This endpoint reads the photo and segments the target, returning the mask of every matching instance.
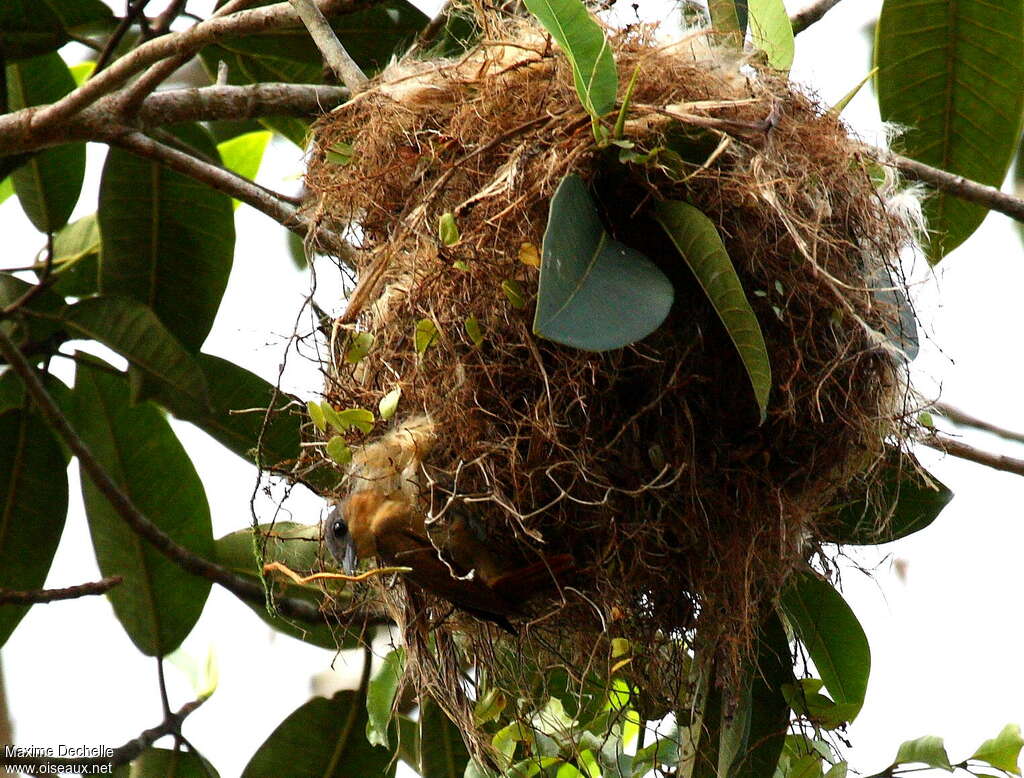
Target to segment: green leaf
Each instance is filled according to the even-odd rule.
[[[562,49],[572,68],[576,91],[585,110],[596,119],[612,111],[615,105],[618,79],[613,53],[601,27],[590,14],[581,0],[525,0],[526,7],[541,23]]]
[[[1005,176],[1020,132],[1024,99],[1024,5],[1017,0],[885,0],[877,26],[875,43],[878,101],[883,120],[910,128],[896,145],[906,155],[925,164],[999,188]],[[929,260],[935,264],[972,234],[985,217],[988,209],[940,192],[925,201],[925,212],[933,237],[928,249]]]
[[[337,465],[344,466],[350,463],[353,455],[343,436],[334,436],[329,439],[326,445],[326,453]]]
[[[345,360],[352,364],[356,364],[367,356],[373,345],[375,339],[373,334],[369,332],[354,333],[345,352]]]
[[[421,706],[420,715],[420,746],[418,772],[422,778],[462,778],[470,758],[459,729],[432,699],[426,699]]]
[[[749,23],[753,45],[767,55],[768,65],[776,70],[788,71],[792,64],[795,52],[794,35],[788,14],[782,0],[747,0]]]
[[[51,289],[63,296],[84,297],[97,293],[99,281],[99,257],[101,242],[96,214],[90,214],[64,226],[58,231],[54,239],[53,271],[57,281]]]
[[[525,308],[527,303],[525,297],[522,286],[517,280],[509,279],[502,282],[501,287],[504,294],[513,308],[521,310]]]
[[[219,774],[207,761],[194,752],[150,747],[144,751],[128,765],[120,765],[112,774],[117,778],[218,778]]]
[[[953,768],[950,762],[944,746],[942,738],[931,736],[924,736],[915,740],[905,741],[900,745],[894,765],[918,763],[952,772]]]
[[[224,167],[252,181],[256,178],[265,150],[272,136],[270,131],[255,131],[236,136],[217,145],[217,149]],[[232,199],[232,207],[236,209],[240,205],[240,201]]]
[[[41,350],[48,353],[56,350],[55,340],[60,339],[61,324],[55,318],[63,307],[63,299],[51,290],[45,290],[27,303],[26,310],[48,317],[14,317],[0,321],[0,327],[21,349],[33,354]],[[22,298],[34,285],[10,274],[0,272],[0,308],[7,306]]]
[[[743,747],[731,763],[730,778],[759,778],[772,774],[782,751],[790,718],[790,707],[783,692],[783,686],[793,681],[792,656],[785,630],[778,616],[772,612],[758,631],[755,660],[748,670],[748,686],[740,703],[748,708],[742,741]]]
[[[970,758],[985,762],[995,768],[1020,776],[1021,772],[1018,762],[1024,742],[1019,724],[1007,724],[995,739],[986,740]]]
[[[300,453],[300,415],[284,409],[293,398],[278,392],[275,409],[264,428],[265,411],[275,398],[274,386],[255,374],[222,358],[200,353],[195,358],[205,377],[209,399],[209,411],[204,414],[190,417],[188,421],[204,431],[231,451],[250,462],[255,462],[255,453],[258,447],[262,467],[283,467],[297,459]]]
[[[832,766],[825,774],[825,778],[847,778],[849,767],[847,762],[841,761]]]
[[[127,296],[149,306],[172,334],[192,353],[198,352],[211,327],[225,289],[232,264],[235,238],[234,221],[230,198],[189,177],[117,148],[109,149],[100,184],[98,216],[104,250],[99,274],[101,293]],[[195,125],[179,125],[174,130],[175,137],[205,156],[219,162],[216,148],[208,132]]]
[[[347,165],[351,163],[354,157],[354,147],[349,143],[341,141],[337,141],[326,150],[326,157],[327,161],[333,164],[341,166]]]
[[[838,118],[847,106],[859,92],[861,88],[877,74],[878,68],[874,66],[861,81],[857,84],[829,109],[828,114]]]
[[[444,246],[448,247],[456,245],[460,239],[460,232],[454,216],[451,212],[447,212],[439,218],[438,225],[438,235],[439,239]]]
[[[366,724],[366,737],[370,744],[389,747],[389,728],[391,723],[395,696],[397,693],[404,668],[405,658],[405,648],[396,648],[387,655],[377,673],[370,679],[367,690],[366,703],[368,718]]]
[[[268,776],[297,776],[297,766],[301,765],[301,774],[321,778],[352,778],[357,775],[389,778],[394,775],[396,761],[388,750],[372,746],[364,735],[367,716],[361,694],[351,691],[340,691],[330,699],[314,698],[294,711],[275,729],[250,760],[243,773],[243,778],[264,778]]]
[[[307,401],[307,410],[310,417],[316,428],[321,432],[325,432],[327,427],[327,420],[325,411],[323,405],[314,401]]]
[[[11,173],[12,182],[22,208],[36,229],[45,233],[55,232],[66,223],[79,197],[84,178],[85,164],[85,143],[71,143],[41,150]],[[59,54],[51,53],[7,65],[7,81],[9,108],[12,112],[31,106],[55,102],[75,88],[74,79]]]
[[[2,203],[14,193],[13,182],[9,176],[0,181],[0,203]]]
[[[327,414],[328,420],[335,428],[342,432],[346,431],[354,427],[364,434],[368,433],[372,430],[375,419],[374,415],[371,411],[361,408],[349,408],[333,414],[333,419],[331,413]]]
[[[0,414],[0,589],[31,590],[42,588],[62,534],[68,509],[68,487],[66,463],[61,450],[47,426],[36,414],[19,410],[9,410]],[[4,644],[28,610],[30,606],[0,605],[0,647]]]
[[[209,400],[205,378],[197,362],[167,330],[149,308],[129,298],[103,295],[83,300],[66,307],[60,319],[73,337],[93,339],[109,347],[147,374],[164,383],[177,397],[188,418],[201,417],[209,413]]]
[[[829,542],[866,545],[891,542],[921,530],[930,525],[953,498],[953,493],[934,477],[925,477],[915,456],[890,448],[873,481],[878,478],[878,489],[870,494],[857,494],[841,506],[834,516],[821,521],[822,539]]]
[[[319,571],[321,564],[318,558],[320,543],[320,525],[304,525],[287,522],[276,522],[272,524],[260,525],[256,541],[264,550],[266,563],[280,562],[294,571],[304,574]],[[358,644],[359,635],[336,629],[325,623],[314,625],[294,622],[269,612],[265,605],[246,604],[260,619],[277,631],[308,643],[334,651],[344,647],[352,647]],[[254,534],[251,526],[216,539],[215,547],[217,561],[235,573],[256,582],[260,581],[261,568],[254,551]],[[319,608],[323,595],[315,584],[302,586],[283,579],[274,586],[279,596],[303,600]],[[344,603],[351,597],[345,590],[332,591],[332,596]]]
[[[0,49],[8,61],[28,58],[54,51],[70,40],[69,30],[91,24],[113,20],[113,12],[100,0],[4,0],[0,5]]]
[[[575,174],[563,179],[551,201],[548,225],[544,236],[538,296],[532,331],[539,336],[569,346],[590,351],[604,351],[622,347],[641,339],[661,325],[672,306],[674,291],[668,278],[643,254],[610,238],[600,221],[597,209],[582,180]]]
[[[742,285],[714,224],[694,206],[680,201],[664,201],[657,206],[655,216],[693,272],[726,329],[739,354],[751,382],[763,422],[766,417],[768,400],[772,382],[770,362],[761,329],[745,294]]]
[[[836,703],[852,705],[849,720],[853,720],[863,704],[870,672],[870,650],[866,636],[856,617],[840,594],[829,584],[810,571],[795,574],[782,594],[780,603],[783,611],[798,636],[805,646],[821,677]]]
[[[379,415],[381,419],[386,421],[391,419],[395,415],[402,392],[400,385],[396,387],[383,396],[379,402],[378,407]]]
[[[213,558],[214,548],[209,509],[200,477],[162,413],[150,404],[130,406],[127,383],[119,375],[111,375],[102,362],[78,363],[74,391],[76,401],[75,428],[98,461],[143,515],[179,544],[206,558]],[[186,572],[135,534],[83,471],[80,477],[92,541],[99,567],[104,576],[122,575],[125,581],[108,594],[116,615],[137,648],[148,656],[166,656],[182,642],[199,618],[212,583]]]
[[[436,340],[439,334],[437,327],[431,319],[421,319],[416,324],[414,336],[414,347],[417,354],[422,355]]]
[[[96,63],[93,61],[86,61],[70,67],[69,69],[75,82],[76,87],[80,87],[94,73]]]
[[[738,45],[746,31],[748,18],[747,7],[748,0],[709,0],[708,9],[713,29],[719,33],[735,33]]]
[[[469,316],[465,321],[465,329],[468,336],[469,336],[475,347],[480,347],[482,344],[484,339],[479,322],[476,316]]]

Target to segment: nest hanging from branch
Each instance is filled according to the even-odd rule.
[[[413,499],[429,520],[443,527],[455,506],[472,512],[492,547],[516,565],[567,553],[574,561],[572,575],[530,602],[515,641],[436,600],[375,581],[364,596],[383,599],[405,626],[409,661],[417,682],[474,732],[458,667],[468,661],[519,697],[535,693],[533,668],[563,667],[576,679],[611,663],[611,638],[625,638],[633,648],[633,660],[617,671],[645,692],[653,712],[677,709],[684,691],[685,639],[699,631],[727,667],[740,668],[762,616],[789,576],[816,549],[819,521],[855,478],[862,495],[887,443],[906,438],[906,364],[892,344],[900,313],[877,290],[912,237],[906,224],[889,210],[841,122],[781,77],[694,37],[666,47],[637,28],[611,38],[620,74],[638,73],[620,144],[599,147],[577,98],[569,63],[550,41],[522,23],[489,23],[489,37],[459,59],[400,63],[389,68],[371,88],[318,122],[307,177],[310,215],[321,224],[350,231],[359,247],[355,268],[359,283],[333,336],[323,396],[337,409],[374,409],[400,389],[396,420],[346,434],[355,450],[411,418],[429,418],[432,437],[415,464]],[[645,253],[672,281],[676,299],[664,324],[639,343],[604,353],[584,352],[539,338],[530,331],[538,284],[537,260],[556,187],[570,173],[587,181],[611,238]],[[708,297],[650,213],[664,199],[687,201],[711,219],[720,234],[763,333],[774,377],[763,424],[744,365]],[[438,224],[449,213],[459,240],[438,238]],[[425,634],[432,627],[438,649],[428,651]]]

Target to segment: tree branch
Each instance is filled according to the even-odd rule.
[[[180,545],[143,515],[111,477],[71,426],[47,392],[29,362],[4,331],[0,328],[0,353],[21,380],[43,418],[78,459],[81,468],[133,532],[147,541],[157,550],[187,572],[219,584],[243,600],[258,605],[266,605],[266,596],[262,586],[200,556]],[[310,623],[325,623],[325,618],[315,606],[303,600],[282,598],[276,600],[277,609],[283,616]]]
[[[971,415],[959,409],[944,403],[937,403],[932,407],[936,412],[956,425],[969,427],[994,434],[1004,439],[1024,444],[1024,433],[1016,432],[996,425]]]
[[[131,121],[131,128],[143,130],[178,122],[273,116],[313,117],[330,110],[348,99],[348,89],[336,86],[277,83],[268,82],[244,86],[229,86],[225,85],[160,91],[146,98]],[[118,111],[115,96],[108,96],[59,124],[28,131],[27,114],[37,109],[31,108],[0,117],[0,146],[7,152],[32,151],[74,141],[104,140],[110,135],[112,125],[129,124]],[[17,119],[14,123],[3,124],[7,118]]]
[[[873,150],[879,162],[895,167],[908,178],[930,184],[941,191],[949,193],[963,200],[976,203],[1009,216],[1018,221],[1024,222],[1024,200],[1004,193],[997,188],[982,184],[894,153]]]
[[[794,35],[798,34],[821,19],[827,12],[840,2],[840,0],[817,0],[815,2],[790,17],[790,20]]]
[[[122,130],[108,138],[108,142],[143,157],[156,160],[170,168],[205,183],[213,188],[250,205],[304,238],[313,227],[308,219],[298,213],[296,208],[268,190],[228,170],[211,164],[159,142],[141,133]],[[339,234],[319,228],[315,234],[320,247],[346,261],[352,262],[354,249]]]
[[[49,125],[59,124],[122,86],[132,77],[151,65],[171,58],[175,61],[192,56],[202,48],[230,36],[251,35],[300,25],[300,19],[287,2],[221,16],[215,16],[181,32],[160,36],[120,58],[109,67],[55,103],[0,116],[0,142],[9,137],[30,136]],[[330,13],[350,13],[373,5],[373,0],[320,0],[320,8]]]
[[[356,94],[366,86],[368,78],[359,66],[352,58],[339,40],[328,22],[313,0],[288,0],[304,24],[312,39],[327,63],[352,94]]]
[[[987,466],[991,468],[1018,475],[1024,476],[1024,460],[996,454],[973,447],[958,440],[943,436],[936,432],[919,440],[920,443],[953,456]]]
[[[0,750],[0,765],[16,764],[31,768],[34,773],[41,774],[76,772],[73,768],[84,768],[96,766],[108,766],[116,767],[133,761],[158,740],[166,735],[180,733],[181,726],[185,719],[205,702],[205,697],[185,704],[175,713],[168,716],[158,725],[144,731],[137,737],[114,749],[107,749],[107,755],[94,757],[72,758],[65,758],[25,755],[19,755],[16,747],[11,747],[12,753],[8,754],[8,749]]]
[[[24,591],[11,590],[0,587],[0,605],[15,604],[27,605],[36,604],[46,604],[52,602],[80,598],[84,596],[103,594],[123,582],[123,578],[119,576],[113,576],[96,581],[59,589],[44,589]]]

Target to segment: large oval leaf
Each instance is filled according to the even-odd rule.
[[[303,525],[287,522],[278,522],[273,525],[260,525],[261,534],[256,541],[262,544],[266,538],[265,563],[279,562],[301,575],[319,569],[318,556],[320,533],[318,525]],[[357,645],[358,635],[345,633],[341,628],[334,629],[326,623],[318,625],[300,624],[269,613],[263,604],[247,603],[256,615],[274,629],[297,639],[331,650]],[[233,572],[255,581],[260,580],[260,568],[254,552],[253,532],[251,527],[228,534],[216,540],[216,557],[219,562]],[[323,596],[319,588],[313,584],[302,586],[288,582],[283,582],[275,589],[281,596],[305,600],[319,607]],[[335,598],[345,598],[345,594],[335,594]]]
[[[749,26],[754,46],[765,53],[769,66],[779,71],[788,71],[792,64],[795,52],[794,34],[788,14],[782,0],[748,0],[747,6],[749,17]]]
[[[244,770],[243,778],[265,778],[269,776],[291,776],[295,778],[353,778],[357,776],[389,777],[394,775],[397,761],[388,750],[370,745],[365,736],[366,713],[362,695],[353,691],[340,691],[330,699],[314,698],[297,709],[284,720],[258,749]]]
[[[99,296],[80,301],[63,309],[61,320],[72,337],[96,340],[124,357],[133,365],[167,386],[177,399],[177,405],[187,410],[186,416],[201,416],[209,412],[209,401],[204,375],[195,360],[163,325],[148,307],[130,298],[111,296]]]
[[[0,5],[0,50],[9,61],[32,57],[54,51],[70,40],[69,30],[86,25],[113,20],[113,12],[100,0],[4,0]]]
[[[39,589],[43,586],[64,527],[68,505],[68,485],[65,459],[49,429],[36,414],[18,410],[11,410],[0,414],[0,588],[19,590]],[[30,606],[3,605],[0,609],[0,646],[5,643]]]
[[[265,150],[272,136],[270,131],[254,131],[239,135],[218,143],[217,148],[224,166],[243,177],[252,180],[256,178]],[[235,209],[240,205],[240,201],[233,199],[232,204]]]
[[[866,635],[855,615],[835,588],[812,572],[806,571],[794,576],[782,595],[780,605],[794,630],[806,648],[825,685],[838,705],[849,706],[849,720],[853,720],[863,704],[870,672],[870,650]]]
[[[26,162],[11,173],[14,189],[25,213],[36,228],[45,233],[55,232],[66,223],[78,199],[84,178],[85,164],[85,143],[72,143],[45,149],[31,156]],[[74,78],[61,58],[56,52],[9,64],[7,68],[7,80],[10,111],[14,111],[31,106],[54,102],[75,88]]]
[[[96,214],[92,213],[68,224],[59,231],[54,238],[54,255],[53,259],[55,282],[52,289],[63,296],[84,297],[95,294],[98,289],[99,268],[100,236]]]
[[[657,206],[655,216],[694,274],[726,329],[739,354],[751,382],[762,420],[766,417],[768,399],[771,387],[771,368],[763,335],[735,269],[715,226],[702,212],[690,204],[678,201],[664,201]]]
[[[561,182],[551,202],[548,224],[545,232],[537,303],[533,327],[535,334],[562,344],[590,351],[603,351],[625,346],[648,335],[663,322],[673,303],[674,291],[670,281],[646,256],[612,239],[604,229],[595,205],[579,176],[569,175]]]
[[[1003,183],[1020,130],[1024,96],[1024,5],[1017,0],[885,0],[876,30],[877,89],[882,119],[909,128],[897,144],[910,158],[998,188]],[[986,208],[938,192],[924,203],[933,238],[928,248],[929,260],[936,263],[971,235],[987,214]]]
[[[284,466],[298,457],[300,452],[300,416],[288,412],[282,408],[290,399],[287,395],[277,394],[277,408],[264,430],[264,411],[274,399],[274,386],[247,370],[226,360],[208,354],[199,354],[196,359],[205,376],[210,400],[210,411],[204,415],[188,419],[230,450],[251,462],[255,461],[255,452],[259,446],[260,460],[264,467]]]
[[[465,773],[470,757],[462,738],[460,730],[432,699],[426,699],[420,709],[419,766],[418,772],[422,778],[461,778]]]
[[[388,747],[394,703],[404,669],[405,657],[405,649],[400,647],[393,650],[387,655],[378,671],[368,682],[366,701],[368,718],[366,729],[367,740],[373,745]]]
[[[525,0],[526,7],[541,23],[562,49],[570,63],[578,96],[585,110],[595,118],[608,114],[615,106],[618,79],[613,53],[603,31],[580,0]]]
[[[204,759],[199,754],[189,751],[176,751],[169,749],[150,747],[129,764],[119,766],[113,773],[114,778],[218,778],[218,772]]]
[[[230,275],[234,248],[234,219],[230,198],[182,174],[117,148],[110,149],[104,166],[99,195],[98,218],[102,242],[102,259],[100,265],[100,292],[130,297],[148,306],[173,335],[190,351],[197,353],[210,330]],[[219,162],[220,158],[210,135],[197,125],[184,125],[173,130],[177,137],[203,155]]]
[[[928,527],[952,499],[954,494],[935,477],[925,477],[915,457],[894,449],[888,452],[878,475],[878,489],[873,493],[860,495],[842,504],[832,517],[826,517],[821,523],[822,539],[829,542],[864,545],[891,542]]]
[[[150,404],[131,406],[126,381],[97,360],[77,364],[74,392],[76,399],[75,428],[96,458],[137,507],[150,520],[181,545],[206,558],[213,558],[214,549],[209,508],[200,478],[162,413]],[[184,571],[135,534],[83,472],[82,489],[93,546],[103,576],[122,575],[124,582],[108,594],[117,617],[136,646],[146,655],[163,656],[176,649],[200,617],[211,583]]]
[[[794,678],[791,652],[785,630],[778,616],[773,611],[765,621],[758,632],[755,659],[748,671],[749,684],[740,703],[747,708],[743,747],[731,765],[730,778],[759,778],[773,774],[783,748],[790,717],[790,709],[782,689],[785,684],[792,683]]]

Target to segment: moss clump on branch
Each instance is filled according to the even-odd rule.
[[[489,37],[460,59],[401,63],[387,70],[371,88],[318,122],[308,173],[309,214],[317,223],[357,235],[357,287],[334,331],[324,393],[335,408],[377,408],[382,398],[400,387],[399,419],[428,413],[437,439],[423,465],[420,508],[443,525],[452,505],[471,506],[494,547],[526,564],[551,553],[573,555],[573,579],[530,604],[516,641],[456,613],[444,602],[380,587],[367,590],[400,610],[417,682],[474,731],[459,673],[460,655],[517,696],[533,694],[530,667],[563,667],[576,681],[611,662],[611,638],[628,639],[633,655],[617,672],[644,691],[649,719],[678,708],[686,692],[687,641],[696,633],[717,652],[726,678],[746,660],[756,627],[786,581],[818,549],[818,522],[854,479],[863,491],[886,447],[907,435],[905,359],[898,353],[899,313],[878,291],[912,237],[906,223],[888,210],[854,141],[836,118],[781,77],[715,47],[699,34],[668,46],[637,28],[611,38],[621,73],[638,73],[620,144],[599,147],[576,95],[569,64],[549,40],[522,24],[489,22]],[[650,336],[626,349],[590,354],[541,339],[531,333],[541,247],[552,193],[570,172],[588,181],[611,237],[650,256],[675,285],[675,302],[666,322]],[[774,373],[766,420],[762,425],[742,362],[707,297],[650,212],[661,199],[686,200],[716,225],[760,324]],[[373,333],[373,347],[357,363],[344,358],[357,332]],[[437,237],[442,215],[453,214],[459,241]],[[380,423],[370,433],[350,432],[352,447],[376,439],[388,426]],[[426,632],[433,627],[438,651],[427,651]]]

